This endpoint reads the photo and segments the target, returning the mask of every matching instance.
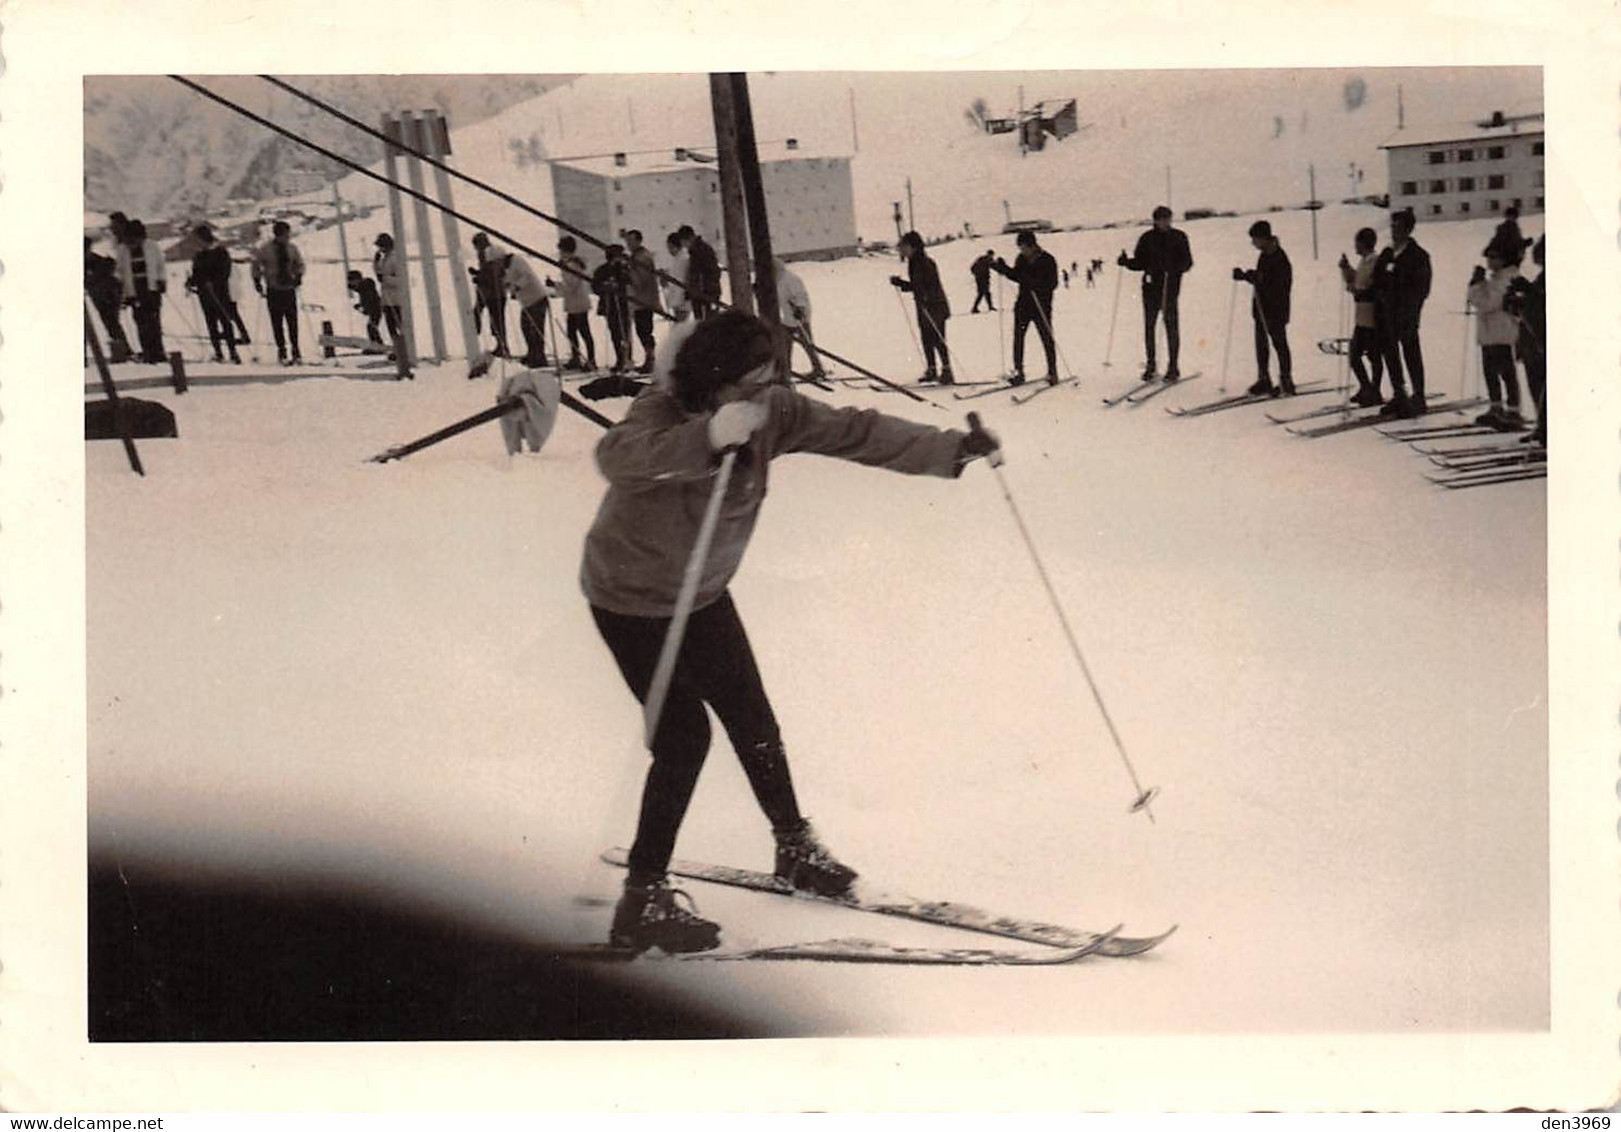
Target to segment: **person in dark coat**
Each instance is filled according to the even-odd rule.
[[[1496,255],[1502,261],[1517,268],[1522,264],[1526,249],[1532,242],[1524,238],[1518,224],[1519,213],[1517,207],[1511,206],[1504,213],[1504,220],[1499,224],[1492,237],[1482,252],[1482,256]]]
[[[1292,283],[1292,265],[1266,220],[1254,222],[1249,231],[1252,244],[1260,253],[1254,270],[1234,268],[1233,279],[1251,283],[1254,288],[1252,308],[1258,380],[1248,389],[1248,393],[1293,396],[1296,390],[1292,378],[1292,358],[1287,339]],[[1270,381],[1269,343],[1277,352],[1280,384],[1276,389]]]
[[[1540,269],[1535,280],[1518,277],[1511,283],[1505,306],[1508,311],[1518,317],[1520,325],[1516,348],[1525,369],[1528,387],[1537,408],[1538,422],[1535,429],[1521,441],[1547,446],[1546,373],[1546,319],[1545,240],[1544,236],[1536,240],[1531,252],[1533,263]]]
[[[985,302],[989,311],[996,311],[990,290],[989,281],[995,256],[989,249],[972,262],[970,270],[976,284],[976,296],[970,313],[979,313],[981,300]]]
[[[1361,407],[1377,407],[1383,403],[1381,388],[1383,373],[1383,358],[1378,325],[1378,306],[1374,289],[1377,236],[1375,229],[1363,227],[1355,234],[1354,243],[1360,259],[1354,266],[1343,253],[1338,263],[1344,285],[1354,302],[1354,328],[1348,347],[1349,366],[1358,383],[1358,392],[1351,400]]]
[[[924,250],[922,238],[913,230],[903,235],[898,245],[899,254],[908,264],[908,280],[896,275],[890,277],[890,283],[899,290],[913,294],[917,316],[920,340],[925,357],[926,369],[920,380],[926,382],[955,383],[945,336],[945,325],[950,316],[949,303],[942,286],[937,266]],[[936,369],[936,354],[940,359],[940,370]]]
[[[192,257],[192,270],[185,283],[186,288],[197,295],[203,310],[205,322],[216,361],[223,361],[222,345],[228,348],[232,363],[241,364],[230,311],[231,276],[233,264],[228,251],[217,243],[211,227],[205,224],[194,229],[194,235],[203,246]]]
[[[380,329],[380,324],[383,317],[383,303],[375,281],[366,278],[359,270],[350,270],[346,277],[347,290],[355,295],[356,301],[353,308],[362,313],[367,320],[367,336],[370,341],[380,345],[384,342]]]
[[[132,308],[141,348],[141,361],[148,364],[160,364],[166,361],[162,324],[162,302],[166,289],[166,271],[163,253],[155,241],[148,239],[143,221],[131,219],[124,226],[124,242],[118,250],[117,263],[123,301]]]
[[[654,328],[655,316],[662,312],[656,263],[651,250],[644,245],[642,233],[636,229],[629,229],[624,234],[628,254],[627,263],[628,282],[627,295],[630,316],[636,337],[643,347],[644,360],[637,372],[649,375],[653,369],[656,344]]]
[[[612,244],[606,248],[606,260],[593,272],[592,289],[599,299],[598,312],[607,322],[617,361],[609,372],[613,375],[622,375],[630,369],[630,348],[631,322],[627,295],[630,285],[629,265],[622,245]]]
[[[1022,384],[1025,379],[1023,364],[1025,334],[1031,323],[1035,324],[1045,351],[1047,367],[1046,381],[1055,385],[1058,381],[1055,344],[1051,321],[1052,297],[1058,286],[1058,266],[1053,256],[1041,248],[1034,233],[1026,231],[1018,234],[1016,241],[1019,251],[1012,267],[999,257],[992,264],[994,270],[1015,282],[1018,287],[1014,310],[1013,359],[1014,371],[1009,377],[1010,384]]]
[[[92,250],[95,240],[93,236],[84,236],[84,288],[102,322],[108,336],[108,360],[112,363],[127,362],[133,355],[121,323],[120,310],[122,298],[122,286],[119,280],[117,259],[100,255]]]
[[[997,452],[997,439],[979,428],[967,433],[808,398],[778,380],[776,341],[765,323],[737,310],[673,326],[657,356],[655,384],[638,395],[624,418],[601,436],[594,454],[608,486],[585,540],[579,579],[595,625],[633,696],[645,707],[725,451],[736,453],[707,554],[693,574],[697,587],[662,707],[652,721],[651,752],[624,887],[608,932],[611,946],[636,951],[696,952],[717,947],[721,929],[669,886],[670,860],[711,744],[711,709],[724,727],[775,842],[775,874],[786,887],[832,897],[848,892],[857,874],[827,850],[799,808],[784,740],[730,585],[755,531],[775,458],[794,453],[816,454],[906,474],[956,478],[971,461]]]
[[[1172,210],[1162,205],[1155,208],[1152,215],[1154,226],[1142,233],[1131,257],[1121,250],[1117,263],[1126,269],[1143,272],[1142,299],[1144,320],[1145,364],[1142,378],[1147,381],[1157,378],[1155,323],[1163,315],[1167,340],[1168,363],[1164,378],[1167,382],[1179,380],[1179,326],[1178,303],[1181,277],[1194,266],[1186,233],[1171,226]]]
[[[715,250],[688,225],[682,225],[677,231],[688,257],[688,272],[686,282],[694,317],[701,320],[714,311],[721,296],[721,271]]]
[[[1412,237],[1416,221],[1412,210],[1405,208],[1391,213],[1390,224],[1392,243],[1381,252],[1375,268],[1375,290],[1385,363],[1392,387],[1392,398],[1380,411],[1382,416],[1409,418],[1425,413],[1425,374],[1420,339],[1420,315],[1431,288],[1432,270],[1429,255]],[[1412,388],[1403,388],[1404,366]]]
[[[486,232],[477,232],[472,240],[478,267],[478,290],[482,294],[496,346],[493,352],[497,357],[511,357],[505,318],[506,290],[504,271],[509,253],[499,245],[492,242]]]

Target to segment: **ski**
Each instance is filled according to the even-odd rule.
[[[324,348],[342,348],[353,349],[365,354],[388,354],[391,348],[387,345],[365,337],[338,335],[319,335],[318,344]]]
[[[1027,381],[1026,385],[1032,387],[1021,393],[1015,393],[1011,400],[1014,405],[1022,405],[1049,391],[1065,386],[1078,383],[1080,379],[1073,377],[1054,382],[1043,379],[1036,381]]]
[[[1024,388],[1031,383],[1027,381],[1015,384],[1003,380],[995,383],[990,387],[967,393],[956,392],[953,397],[958,400],[968,400],[1005,392],[1015,391]]]
[[[1457,459],[1430,456],[1429,460],[1439,468],[1456,471],[1468,471],[1490,468],[1538,465],[1546,461],[1545,451],[1538,449],[1522,449],[1517,452],[1506,451],[1496,454],[1485,454]]]
[[[1163,380],[1150,384],[1144,382],[1145,388],[1134,391],[1126,396],[1126,402],[1134,406],[1140,405],[1167,391],[1181,386],[1198,379],[1203,373],[1196,372],[1182,376],[1175,381],[1168,382]]]
[[[1545,465],[1532,468],[1516,469],[1493,469],[1490,474],[1444,477],[1426,476],[1430,481],[1450,490],[1526,480],[1546,479],[1547,473]]]
[[[1355,413],[1358,409],[1365,408],[1352,402],[1343,402],[1335,405],[1291,416],[1283,416],[1270,412],[1265,414],[1268,420],[1275,424],[1286,425],[1333,415]]]
[[[966,381],[958,379],[950,383],[932,382],[918,382],[898,383],[900,388],[918,392],[947,389],[974,388],[993,386],[1000,386],[1004,383],[999,379],[973,380]],[[876,392],[896,392],[895,388],[878,383],[872,383],[867,387]]]
[[[772,874],[745,869],[676,859],[668,867],[673,875],[871,913],[887,915],[1060,948],[1087,947],[1102,937],[1098,934],[1014,917],[998,916],[969,905],[876,894],[865,896],[825,897],[795,889]],[[1176,926],[1155,937],[1124,937],[1101,933],[1108,937],[1098,948],[1099,954],[1111,957],[1128,957],[1151,950],[1176,930]],[[628,853],[617,847],[602,854],[603,862],[622,868],[627,866]]]
[[[1166,411],[1176,416],[1193,417],[1282,399],[1282,395],[1244,393],[1187,408],[1167,407]],[[1331,392],[1328,382],[1320,381],[1297,385],[1295,396],[1308,396]]]
[[[608,945],[592,945],[554,949],[549,953],[556,959],[662,963],[670,962],[799,961],[908,965],[1002,966],[1053,966],[1069,964],[1098,952],[1114,939],[1119,926],[1083,944],[1066,947],[1040,947],[1031,950],[900,946],[863,938],[843,938],[752,948],[728,949],[669,954],[656,950],[645,951]]]
[[[1517,442],[1506,444],[1484,444],[1460,448],[1426,447],[1421,442],[1413,442],[1414,451],[1427,456],[1452,457],[1467,457],[1481,455],[1505,454],[1530,451],[1545,452],[1545,448],[1527,443]]]
[[[1396,418],[1380,415],[1380,411],[1373,411],[1347,420],[1312,428],[1297,429],[1285,425],[1292,434],[1308,438],[1318,438],[1382,424],[1388,424]],[[1479,402],[1466,400],[1462,401],[1442,401],[1430,402],[1427,407],[1427,414],[1436,414],[1464,410]],[[1457,425],[1437,426],[1449,430]],[[1391,434],[1380,430],[1385,435]]]
[[[1155,375],[1154,377],[1141,377],[1127,389],[1115,396],[1102,398],[1104,406],[1112,406],[1131,399],[1137,394],[1158,384],[1161,379]]]

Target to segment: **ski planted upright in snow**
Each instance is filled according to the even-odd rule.
[[[948,902],[924,901],[904,897],[866,896],[825,897],[795,889],[773,874],[739,868],[675,859],[668,866],[673,875],[866,912],[892,916],[1059,948],[1095,947],[1097,954],[1109,957],[1129,957],[1151,950],[1176,930],[1176,926],[1155,937],[1122,937],[1111,932],[1095,933],[1013,917],[997,916],[970,905]],[[618,847],[602,854],[604,862],[623,868],[628,864],[628,853]]]

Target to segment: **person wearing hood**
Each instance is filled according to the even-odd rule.
[[[600,438],[596,462],[608,486],[584,543],[580,581],[594,621],[633,696],[645,704],[699,535],[728,452],[734,454],[706,557],[691,564],[697,589],[661,712],[649,725],[651,754],[626,881],[609,930],[610,945],[631,950],[700,951],[717,947],[721,929],[670,887],[667,869],[711,742],[710,709],[724,727],[776,842],[775,874],[793,888],[832,897],[849,891],[857,872],[830,854],[800,810],[777,717],[729,587],[756,527],[773,459],[793,453],[819,454],[912,475],[957,477],[968,463],[998,450],[990,433],[940,429],[867,409],[839,408],[803,396],[779,380],[773,333],[764,321],[732,309],[674,326],[658,353],[654,384],[636,398],[625,417]]]

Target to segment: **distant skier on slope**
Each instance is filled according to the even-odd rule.
[[[1023,365],[1024,345],[1027,328],[1034,322],[1044,347],[1047,366],[1046,380],[1054,385],[1058,382],[1055,344],[1051,320],[1052,298],[1058,286],[1058,268],[1053,256],[1041,248],[1033,232],[1019,232],[1016,241],[1019,250],[1015,264],[1011,266],[998,256],[993,266],[994,270],[1014,281],[1019,286],[1014,308],[1013,356],[1014,371],[1009,377],[1010,384],[1019,385],[1025,381]]]
[[[990,250],[986,251],[972,262],[970,270],[976,286],[976,296],[970,313],[979,313],[981,300],[985,302],[989,311],[996,311],[991,295],[989,281],[995,255]]]
[[[941,283],[937,266],[924,250],[923,240],[916,231],[907,231],[898,242],[898,252],[908,265],[908,280],[892,274],[889,281],[896,289],[913,294],[921,344],[925,357],[926,369],[920,380],[948,385],[955,383],[946,339],[945,326],[950,317],[950,305]],[[941,367],[936,369],[936,355]]]
[[[853,407],[838,408],[807,398],[776,381],[773,336],[763,322],[741,312],[727,311],[674,327],[659,352],[654,383],[597,445],[596,459],[609,485],[585,542],[580,580],[594,620],[635,698],[645,702],[723,451],[736,449],[736,462],[666,698],[655,732],[628,874],[609,932],[612,946],[678,952],[709,950],[719,943],[720,925],[704,918],[668,884],[669,862],[711,740],[706,704],[724,726],[776,841],[775,873],[797,888],[833,896],[848,891],[857,874],[826,850],[799,809],[779,727],[729,587],[754,531],[773,458],[795,452],[817,453],[913,475],[958,476],[968,462],[997,450],[992,434],[940,429]]]
[[[1167,367],[1163,380],[1173,382],[1181,378],[1178,363],[1180,342],[1178,305],[1181,277],[1194,266],[1187,235],[1171,225],[1173,213],[1169,207],[1160,205],[1152,213],[1153,226],[1142,233],[1131,256],[1122,250],[1117,260],[1118,266],[1143,273],[1142,302],[1144,321],[1145,363],[1142,379],[1148,381],[1158,378],[1156,362],[1156,320],[1163,315],[1167,342]]]
[[[1255,269],[1233,268],[1233,279],[1253,284],[1252,310],[1258,379],[1247,391],[1251,395],[1260,394],[1293,396],[1296,392],[1292,377],[1292,357],[1287,339],[1292,286],[1292,265],[1267,221],[1261,219],[1250,226],[1249,235],[1259,254]],[[1270,377],[1269,341],[1278,354],[1279,386],[1273,387]]]

